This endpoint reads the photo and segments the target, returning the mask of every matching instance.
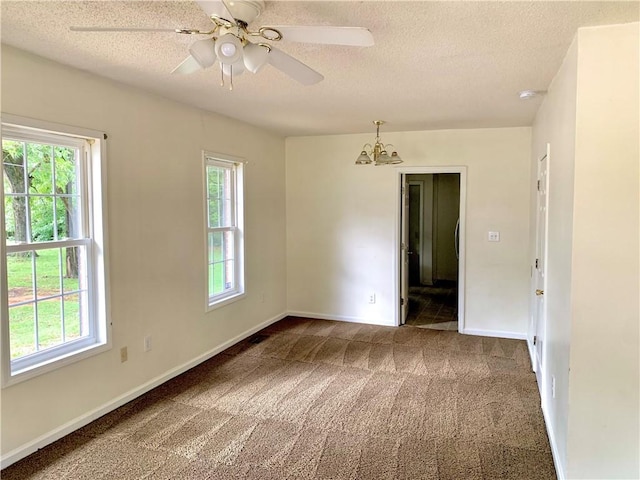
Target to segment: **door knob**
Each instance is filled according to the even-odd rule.
[[[535,292],[537,296],[541,296],[544,295],[544,291],[540,289],[536,289],[536,292]]]

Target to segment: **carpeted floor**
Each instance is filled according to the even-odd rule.
[[[383,327],[288,317],[197,367],[2,471],[1,479],[265,479],[458,479],[556,479],[533,373],[524,341],[465,336],[455,332],[428,330],[412,327]]]

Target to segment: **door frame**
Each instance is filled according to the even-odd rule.
[[[395,231],[393,244],[394,250],[393,287],[396,294],[394,298],[395,326],[401,326],[401,291],[402,275],[401,270],[403,253],[401,247],[402,211],[402,187],[406,175],[413,174],[430,174],[451,173],[460,175],[460,195],[459,216],[460,220],[459,239],[458,292],[458,331],[464,334],[465,326],[465,309],[466,287],[465,275],[466,269],[466,207],[467,185],[467,166],[406,166],[402,167],[395,167],[397,175],[396,182],[396,202]]]

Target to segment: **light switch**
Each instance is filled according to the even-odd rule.
[[[488,234],[488,241],[493,242],[499,242],[500,240],[500,232],[493,231],[489,231]]]

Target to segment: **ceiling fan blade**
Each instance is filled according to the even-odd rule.
[[[190,74],[198,71],[203,69],[202,67],[193,56],[189,55],[188,57],[175,68],[171,72],[171,74]]]
[[[182,29],[159,28],[138,28],[116,27],[84,27],[73,26],[69,27],[71,31],[80,32],[171,32],[178,33]]]
[[[297,81],[304,85],[312,85],[318,83],[324,79],[323,75],[291,56],[271,46],[271,50],[268,55],[268,62],[273,66]]]
[[[197,0],[196,2],[199,6],[209,17],[214,16],[228,21],[235,24],[234,18],[230,11],[227,7],[223,0]]]
[[[360,27],[320,26],[269,26],[281,32],[284,40],[303,43],[325,44],[336,45],[361,46],[365,47],[374,45],[374,40],[372,34],[367,28]]]

